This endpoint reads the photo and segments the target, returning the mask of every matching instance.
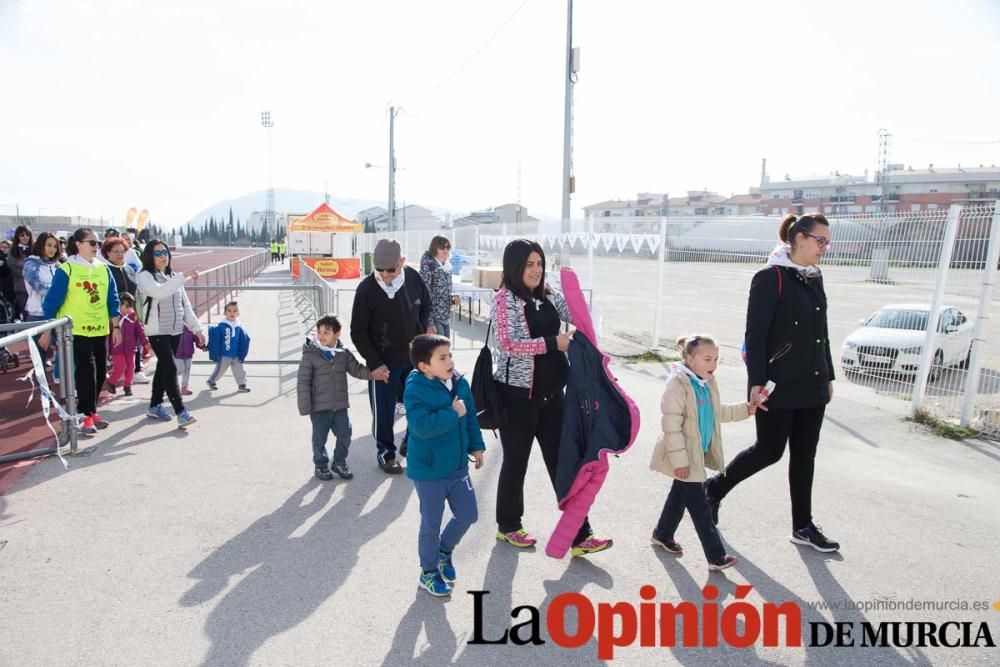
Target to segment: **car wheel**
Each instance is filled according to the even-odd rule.
[[[970,344],[967,354],[963,361],[960,362],[957,367],[960,369],[965,369],[969,368],[971,357],[972,344]]]
[[[943,369],[943,353],[940,349],[936,351],[933,359],[931,368],[928,374],[928,381],[931,383],[935,383],[940,379]]]

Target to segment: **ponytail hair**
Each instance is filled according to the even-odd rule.
[[[98,235],[90,228],[85,227],[83,228],[79,228],[67,239],[66,250],[67,256],[75,255],[78,254],[78,244],[83,241],[89,236],[93,236],[96,240]]]
[[[701,345],[710,345],[718,348],[718,344],[713,337],[706,335],[691,335],[678,338],[676,344],[677,350],[681,353],[684,358],[688,357],[694,354],[697,348]]]
[[[793,214],[787,214],[781,221],[779,225],[779,238],[782,242],[795,247],[796,243],[795,237],[800,233],[811,233],[816,225],[820,225],[829,226],[829,222],[822,213],[816,212],[798,217]]]

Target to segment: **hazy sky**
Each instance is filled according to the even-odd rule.
[[[323,191],[325,182],[334,196],[385,199],[387,171],[362,166],[387,163],[389,102],[403,106],[397,122],[398,200],[463,210],[520,200],[534,214],[559,215],[561,191],[565,0],[298,0],[174,0],[154,4],[120,0],[0,0],[0,212],[62,213],[121,217],[130,206],[149,208],[153,222],[176,224],[217,201],[267,187],[266,142],[259,111],[273,112],[274,186]],[[576,0],[574,41],[583,51],[575,101],[574,165],[578,185],[572,208],[643,191],[670,192],[707,188],[730,194],[758,184],[761,158],[766,156],[772,178],[839,171],[860,174],[877,164],[877,129],[887,126],[894,135],[892,160],[920,167],[1000,163],[1000,143],[957,143],[999,141],[1000,2],[994,0],[801,2]],[[475,58],[469,59],[509,19],[507,24]]]

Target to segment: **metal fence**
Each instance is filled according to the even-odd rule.
[[[821,265],[829,301],[829,323],[833,354],[841,379],[902,400],[941,418],[957,419],[993,434],[1000,433],[1000,347],[987,332],[991,312],[1000,312],[994,287],[997,259],[991,241],[998,227],[993,203],[947,209],[829,216],[833,242]],[[363,235],[358,248],[369,251],[380,238],[397,238],[409,262],[416,263],[435,234],[449,236],[455,253],[475,264],[499,265],[505,245],[514,238],[525,237],[535,240],[545,249],[551,280],[560,258],[571,263],[585,286],[593,288],[594,313],[604,322],[602,343],[610,352],[628,357],[695,331],[710,332],[722,340],[725,363],[742,364],[739,352],[744,333],[747,292],[752,275],[761,267],[776,244],[779,216],[681,216],[669,217],[599,218],[572,221],[570,232],[562,233],[560,220],[549,220]],[[932,330],[906,349],[921,349],[904,360],[869,349],[863,363],[845,342],[881,309],[892,304],[930,308],[939,289],[941,317],[925,318]]]
[[[31,339],[47,331],[54,331],[61,382],[59,386],[59,398],[65,407],[60,416],[60,430],[55,439],[55,443],[48,447],[13,453],[0,456],[0,463],[7,463],[42,456],[47,456],[58,453],[59,447],[69,444],[71,454],[76,454],[78,447],[79,417],[76,413],[76,390],[74,382],[74,367],[72,321],[68,316],[56,319],[38,322],[6,324],[0,325],[0,332],[9,334],[0,338],[0,349],[25,341],[30,346],[34,345]],[[45,398],[41,394],[39,400],[44,402]],[[43,391],[38,387],[39,394]]]
[[[303,305],[311,309],[317,319],[321,316],[328,313],[338,313],[340,309],[339,297],[341,290],[336,289],[311,266],[304,262],[299,262],[299,268],[300,274],[298,280],[299,285],[314,288],[300,293],[302,297],[313,299],[303,304]]]
[[[221,314],[225,303],[234,299],[234,295],[242,286],[249,285],[264,268],[269,265],[270,254],[266,251],[262,251],[226,264],[215,267],[202,272],[186,286],[187,291],[193,291],[197,297],[192,300],[192,307],[199,316],[205,314],[209,323],[212,321],[213,307],[216,315]]]

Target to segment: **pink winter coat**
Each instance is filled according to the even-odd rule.
[[[112,344],[112,336],[108,335],[108,342],[109,354],[122,354],[129,355],[133,354],[140,345],[144,347],[149,343],[142,324],[136,320],[134,311],[125,316],[120,318],[119,323],[122,335],[122,341],[120,345],[116,346]]]

